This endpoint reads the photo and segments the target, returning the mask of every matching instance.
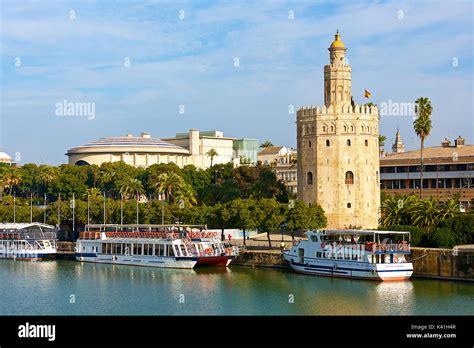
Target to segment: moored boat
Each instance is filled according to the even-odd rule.
[[[34,222],[32,223],[0,223],[0,258],[22,260],[46,260],[55,259],[57,254],[57,236],[54,226],[41,223]]]
[[[76,242],[76,259],[80,261],[132,265],[167,268],[185,268],[189,269],[199,266],[207,265],[212,266],[227,266],[230,261],[237,254],[233,248],[224,248],[222,243],[216,239],[217,235],[209,232],[194,232],[191,225],[147,225],[137,224],[135,225],[86,225],[85,231],[81,232],[79,238]]]
[[[307,274],[324,276],[388,281],[397,280],[406,280],[410,278],[413,272],[413,264],[405,258],[410,252],[410,232],[363,230],[319,230],[306,232],[307,239],[299,240],[288,250],[283,250],[282,254],[284,258],[295,271]]]

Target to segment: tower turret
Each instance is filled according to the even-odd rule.
[[[395,141],[393,145],[392,144],[392,149],[393,153],[403,153],[404,151],[404,145],[401,139],[399,128],[397,126],[397,129]]]
[[[331,105],[351,105],[351,68],[346,59],[345,54],[347,49],[340,37],[339,31],[337,31],[335,35],[335,40],[333,41],[328,49],[330,54],[330,64],[324,67],[325,102],[325,106],[328,107]]]

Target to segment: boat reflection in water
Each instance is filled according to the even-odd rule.
[[[412,281],[406,281],[404,282],[385,282],[377,284],[375,288],[374,304],[378,309],[377,315],[413,315],[415,300],[414,287]]]

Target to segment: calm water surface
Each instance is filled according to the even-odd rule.
[[[104,265],[63,260],[46,262],[31,262],[7,260],[0,260],[0,315],[226,315],[432,315],[474,315],[474,284],[467,283],[414,279],[404,282],[386,283],[326,278],[296,274],[291,271],[233,266],[228,269],[213,268],[190,270],[161,269],[115,265]],[[73,296],[76,303],[70,303]]]

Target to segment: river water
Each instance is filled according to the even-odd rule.
[[[203,268],[195,270],[183,270],[83,263],[65,260],[38,262],[0,260],[0,315],[306,315],[474,315],[474,284],[457,282],[418,279],[402,282],[382,283],[370,281],[336,279],[296,274],[289,270],[281,270],[232,266],[228,269],[216,268]]]

